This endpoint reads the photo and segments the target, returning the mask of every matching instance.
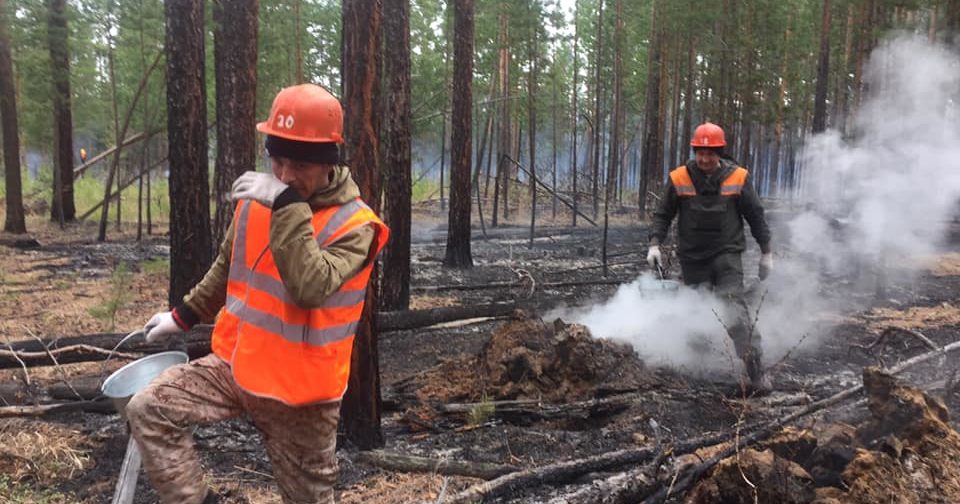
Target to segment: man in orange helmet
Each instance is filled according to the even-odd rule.
[[[706,285],[728,300],[733,320],[727,327],[738,355],[743,359],[752,392],[767,393],[771,387],[769,380],[764,374],[759,332],[751,326],[744,295],[742,253],[745,249],[744,220],[749,223],[751,232],[761,251],[759,278],[765,280],[772,269],[771,236],[762,205],[748,172],[723,156],[726,143],[723,130],[717,125],[707,122],[696,128],[691,143],[696,158],[671,171],[649,233],[649,246],[647,260],[651,268],[662,266],[662,256],[659,245],[664,241],[673,218],[679,214],[677,252],[685,285]]]
[[[180,333],[201,321],[214,322],[210,355],[165,371],[125,407],[132,433],[142,452],[146,473],[163,503],[193,504],[217,502],[218,497],[206,487],[192,439],[192,426],[247,415],[262,435],[284,503],[333,503],[337,468],[335,450],[340,401],[346,389],[354,335],[358,325],[373,264],[388,239],[389,230],[363,201],[348,168],[339,164],[338,144],[342,142],[343,115],[339,101],[320,86],[309,84],[284,88],[275,98],[269,118],[256,126],[263,134],[273,173],[246,172],[234,182],[232,197],[237,202],[234,216],[214,265],[177,308],[154,315],[144,328],[147,341],[155,342]]]

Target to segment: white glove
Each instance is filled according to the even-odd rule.
[[[658,245],[651,245],[648,250],[647,259],[648,264],[652,269],[658,265],[662,265],[662,258],[660,250]]]
[[[268,207],[272,208],[274,200],[285,190],[289,187],[271,174],[248,171],[237,178],[232,187],[232,193],[231,198],[236,201],[242,199],[252,199]]]
[[[759,270],[758,275],[761,280],[765,280],[769,275],[773,268],[773,254],[768,252],[761,255],[759,263]]]
[[[182,333],[183,329],[177,324],[173,317],[172,312],[168,311],[158,313],[153,316],[144,327],[144,331],[146,334],[145,339],[147,343],[152,343],[159,342],[174,334]]]

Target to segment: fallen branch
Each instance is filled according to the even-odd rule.
[[[7,350],[0,350],[0,368],[14,367],[13,363],[18,363],[23,367],[25,372],[27,367],[51,365],[56,362],[63,363],[88,361],[104,359],[110,354],[109,350],[85,344],[78,344],[49,350],[45,352],[34,352]],[[118,352],[113,354],[115,358],[136,359],[138,355]],[[64,356],[74,354],[71,359]],[[29,377],[26,382],[29,384]]]
[[[107,400],[96,400],[92,401],[79,401],[49,404],[35,405],[9,406],[0,407],[0,418],[23,417],[36,417],[62,413],[78,411],[96,413],[114,413],[115,409],[111,401]]]
[[[467,290],[477,290],[522,287],[521,283],[510,281],[512,282],[491,282],[483,284],[452,284],[428,286],[411,286],[411,290],[424,291]],[[564,287],[573,287],[595,285],[618,285],[630,282],[632,279],[624,279],[602,279],[578,281],[544,283],[539,286],[541,290],[544,289]]]
[[[382,468],[395,471],[428,473],[435,474],[464,476],[489,480],[500,476],[518,471],[518,467],[491,463],[461,461],[402,455],[395,453],[379,450],[360,452],[357,460]]]
[[[506,316],[512,314],[516,308],[516,303],[512,302],[484,304],[477,305],[441,307],[419,310],[381,312],[377,314],[377,323],[379,331],[389,331],[419,328],[441,323],[473,318]]]
[[[514,418],[518,417],[531,418],[535,420],[565,418],[576,416],[580,418],[590,418],[613,415],[627,408],[644,397],[641,393],[628,393],[601,398],[569,403],[551,404],[536,400],[517,400],[495,401],[483,403],[453,403],[436,406],[438,412],[450,414],[469,414],[479,408],[492,409],[492,415],[502,418]]]

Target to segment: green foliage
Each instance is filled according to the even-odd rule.
[[[146,261],[142,262],[140,266],[143,273],[150,275],[169,275],[170,263],[168,258],[153,258]]]
[[[412,193],[411,197],[413,202],[423,201],[439,195],[439,181],[425,178],[415,181],[415,182],[412,188]]]
[[[129,268],[125,262],[120,262],[115,268],[111,276],[111,287],[106,297],[101,304],[92,307],[88,309],[89,314],[95,318],[102,321],[109,321],[109,326],[108,330],[113,330],[115,326],[117,312],[129,303],[130,297],[129,287],[132,279],[132,275]]]
[[[491,398],[484,393],[478,403],[471,408],[467,415],[467,421],[468,425],[475,426],[485,423],[495,412],[496,408]]]

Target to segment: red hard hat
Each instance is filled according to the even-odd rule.
[[[269,118],[265,121],[257,124],[257,130],[266,134],[297,141],[319,143],[343,143],[343,112],[340,102],[323,87],[312,84],[302,84],[282,89],[277,95],[273,103]]]
[[[715,124],[707,122],[697,127],[691,140],[691,147],[722,147],[726,146],[725,136],[722,128]]]

